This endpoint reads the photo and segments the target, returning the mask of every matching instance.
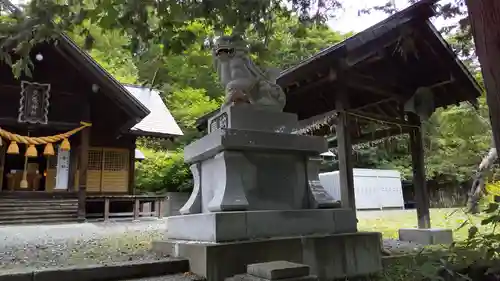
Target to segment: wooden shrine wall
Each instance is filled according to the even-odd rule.
[[[14,121],[18,120],[21,94],[21,85],[22,81],[32,82],[44,84],[50,84],[48,116],[48,128],[51,124],[60,123],[78,124],[82,121],[90,121],[93,125],[92,131],[97,131],[101,135],[111,134],[114,138],[127,118],[126,112],[115,104],[102,90],[94,92],[92,87],[95,82],[83,76],[79,69],[56,51],[52,45],[44,45],[36,48],[33,53],[42,53],[44,58],[41,62],[33,58],[35,68],[31,77],[25,76],[16,79],[8,65],[0,63],[0,126],[7,126],[6,121]],[[16,133],[25,134],[23,128],[24,124],[14,124],[17,129]],[[90,104],[90,120],[85,120],[85,107]]]

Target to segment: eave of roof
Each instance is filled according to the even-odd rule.
[[[129,133],[134,135],[143,136],[158,137],[163,138],[174,137],[183,135],[182,131],[174,118],[163,101],[158,91],[153,89],[132,85],[124,85],[124,87],[132,96],[135,99],[147,108],[148,108],[151,113],[130,129]]]
[[[70,37],[63,33],[60,36],[60,45],[67,51],[92,74],[102,83],[108,85],[112,90],[112,94],[117,100],[119,102],[127,108],[127,113],[131,115],[137,122],[151,113],[148,108],[136,99],[134,97],[129,91],[108,72],[101,66],[86,52],[81,49]]]
[[[285,87],[289,76],[298,70],[316,61],[321,59],[325,56],[330,55],[334,52],[341,50],[347,47],[350,42],[357,41],[365,41],[356,39],[363,38],[367,34],[380,33],[381,28],[383,33],[388,26],[395,27],[403,21],[407,21],[413,17],[417,11],[425,10],[427,17],[432,17],[435,13],[433,5],[440,0],[422,0],[390,16],[384,20],[366,29],[361,32],[357,33],[341,42],[327,48],[289,68],[281,72],[280,76],[277,79],[278,83],[283,87]],[[367,42],[362,42],[363,44]]]

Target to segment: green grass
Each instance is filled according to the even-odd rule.
[[[417,224],[417,220],[416,211],[411,212],[387,211],[377,217],[369,215],[359,215],[358,227],[360,231],[372,231],[381,232],[384,238],[398,238],[398,230],[401,228],[416,228]],[[462,241],[466,239],[468,234],[468,230],[470,226],[475,225],[480,229],[480,232],[484,232],[489,230],[489,227],[481,227],[481,221],[485,216],[475,216],[466,214],[462,209],[431,209],[431,226],[434,228],[444,228],[454,230],[454,237],[455,241]],[[467,221],[467,225],[458,230],[458,228]]]

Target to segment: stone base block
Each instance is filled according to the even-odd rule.
[[[221,108],[219,112],[208,120],[208,134],[218,129],[230,128],[248,130],[266,131],[271,132],[289,133],[298,126],[298,119],[296,114],[283,112],[270,111],[255,105],[245,104],[239,104]]]
[[[293,263],[286,261],[273,261],[263,263],[251,264],[247,266],[247,273],[255,276],[271,280],[286,279],[286,278],[301,277],[308,276],[310,271],[309,266],[301,264]]]
[[[167,218],[167,227],[166,239],[188,240],[210,242],[223,242],[274,237],[284,237],[310,235],[343,233],[356,232],[357,228],[356,216],[355,211],[348,209],[310,209],[308,210],[288,210],[224,212],[206,213],[189,215],[175,216]]]
[[[271,281],[275,280],[286,281],[318,281],[318,278],[309,274],[310,270],[309,266],[302,264],[293,263],[286,261],[273,261],[269,262],[247,265],[247,274],[237,275],[227,279],[224,281]]]
[[[153,243],[154,251],[163,254],[168,254],[175,257],[182,257],[190,259],[190,268],[192,272],[206,278],[209,281],[220,281],[236,275],[245,273],[249,264],[283,260],[291,262],[304,264],[310,266],[311,274],[316,276],[321,280],[331,280],[339,278],[362,276],[378,272],[382,269],[381,260],[381,233],[365,233],[359,232],[348,234],[338,234],[323,236],[311,236],[265,239],[239,242],[221,243],[205,243],[189,241],[171,240]]]
[[[233,277],[229,278],[228,278],[224,281],[273,281],[268,279],[258,277],[248,274],[240,274],[242,275],[237,275]],[[297,277],[282,279],[278,280],[280,281],[316,281],[320,280],[315,276],[311,275],[309,276]]]
[[[327,142],[323,137],[291,134],[260,131],[254,131],[238,129],[231,129],[227,128],[217,130],[193,142],[184,148],[184,158],[185,162],[190,163],[198,162],[212,158],[220,152],[226,150],[249,151],[259,151],[279,153],[292,153],[296,155],[309,155],[316,156],[328,149]]]
[[[451,244],[453,241],[453,237],[452,230],[448,229],[399,229],[399,240],[404,241],[412,242],[424,245]]]

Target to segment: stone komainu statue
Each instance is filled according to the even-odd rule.
[[[280,72],[272,69],[263,72],[249,57],[249,50],[245,41],[238,35],[232,36],[223,36],[218,39],[213,50],[214,65],[219,76],[220,81],[225,88],[225,102],[223,106],[243,102],[252,104],[268,110],[278,111],[282,111],[285,105],[286,99],[284,92],[280,86],[276,84],[276,79]]]

